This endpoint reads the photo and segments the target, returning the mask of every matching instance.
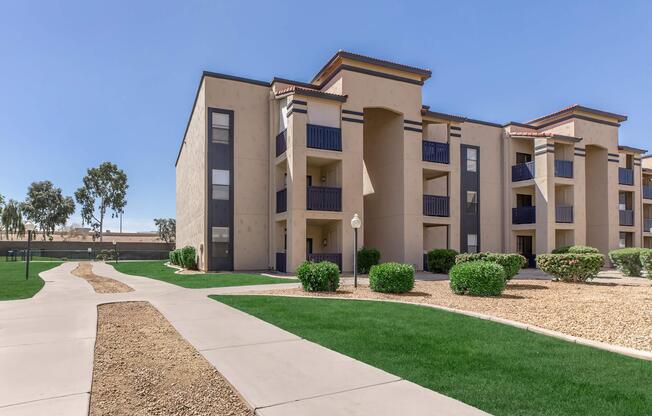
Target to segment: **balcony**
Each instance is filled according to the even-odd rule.
[[[276,213],[280,213],[288,211],[287,210],[287,189],[283,189],[276,192]]]
[[[634,183],[634,173],[632,169],[623,168],[619,168],[619,184],[624,185],[633,185]]]
[[[559,223],[573,223],[573,206],[557,206],[556,209],[556,222]]]
[[[536,223],[536,206],[525,206],[521,207],[513,208],[512,213],[512,224],[532,224]]]
[[[573,178],[573,161],[565,160],[555,160],[555,177],[568,178]]]
[[[652,218],[645,218],[644,221],[644,232],[652,233]]]
[[[276,255],[276,270],[279,272],[285,273],[287,271],[286,262],[286,253],[284,252],[277,252]]]
[[[340,151],[342,150],[341,129],[337,128],[308,124],[307,127],[307,147],[326,150]]]
[[[286,151],[287,147],[287,130],[283,130],[283,131],[279,133],[276,137],[276,157],[280,156],[282,154]]]
[[[646,185],[644,186],[643,187],[643,198],[646,199],[651,199],[652,201],[652,185]]]
[[[308,186],[306,195],[307,199],[306,205],[308,210],[329,211],[342,211],[342,195],[341,188],[329,187],[322,187]]]
[[[427,216],[448,217],[450,216],[449,197],[445,196],[423,195],[423,214]]]
[[[634,211],[632,210],[620,210],[619,213],[619,224],[622,226],[633,226],[634,224]]]
[[[450,159],[449,152],[449,143],[443,143],[424,140],[422,142],[422,161],[433,162],[438,163],[449,164]]]
[[[535,166],[534,162],[526,162],[528,163],[519,164],[512,166],[512,182],[516,182],[521,181],[533,179],[535,174]]]
[[[307,255],[307,260],[313,262],[318,262],[327,261],[336,264],[341,272],[342,268],[342,253],[311,253]]]

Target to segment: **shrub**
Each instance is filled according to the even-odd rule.
[[[596,248],[588,246],[584,246],[578,245],[577,246],[573,246],[569,247],[568,252],[568,253],[577,254],[600,254],[600,251]]]
[[[190,246],[184,246],[180,251],[179,257],[180,257],[179,261],[184,268],[189,269],[194,269],[197,267],[196,260],[196,251],[194,247]]]
[[[638,248],[626,248],[615,250],[609,252],[609,258],[616,267],[620,271],[627,276],[632,276],[637,277],[641,276],[642,265],[640,256],[642,249]]]
[[[551,253],[554,254],[567,254],[572,246],[563,246],[561,247],[560,247],[553,249]]]
[[[174,265],[176,265],[181,266],[180,257],[180,249],[175,249],[169,253],[170,262]]]
[[[503,267],[506,281],[508,281],[518,274],[518,272],[528,263],[525,257],[519,254],[513,253],[498,253],[480,252],[482,253],[461,254],[456,257],[456,264],[459,264],[467,262],[484,261],[495,263]]]
[[[365,274],[369,273],[371,267],[378,264],[380,260],[380,253],[378,249],[372,248],[367,248],[363,247],[358,251],[357,256],[357,265],[358,273]]]
[[[429,271],[433,273],[448,273],[455,264],[455,259],[458,254],[455,250],[449,249],[435,249],[427,252],[427,262]]]
[[[403,293],[408,292],[414,288],[414,267],[408,264],[389,262],[373,266],[369,273],[369,284],[372,291],[384,293]]]
[[[169,262],[172,264],[176,264],[175,261],[175,251],[170,251],[169,254]]]
[[[536,260],[538,268],[547,273],[552,275],[565,282],[584,282],[596,276],[597,274],[604,265],[604,258],[602,254],[581,254],[567,253],[565,254],[541,254],[537,256]]]
[[[642,266],[645,271],[648,278],[652,279],[652,249],[642,249],[640,253],[640,261]]]
[[[297,276],[301,283],[304,290],[312,292],[317,291],[336,291],[339,286],[339,280],[340,276],[338,266],[331,262],[323,261],[318,263],[310,262],[303,262],[297,269]]]
[[[497,296],[501,294],[506,285],[506,280],[504,268],[497,263],[486,261],[470,261],[456,264],[450,271],[450,286],[453,293],[462,295],[467,294],[475,296]]]

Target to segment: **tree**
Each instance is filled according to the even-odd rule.
[[[2,218],[2,214],[4,207],[4,199],[3,195],[0,194],[0,219]],[[1,237],[3,229],[3,225],[1,221],[0,222],[0,240],[1,238]]]
[[[68,219],[75,212],[75,205],[72,198],[63,196],[61,189],[56,187],[49,181],[43,181],[39,182],[34,182],[29,186],[26,199],[22,206],[22,212],[26,218],[34,222],[43,233],[43,239],[54,234],[55,230],[58,225],[65,225]]]
[[[153,220],[158,230],[158,234],[161,239],[167,243],[175,241],[176,233],[176,220],[173,218],[157,218]]]
[[[25,234],[24,225],[22,221],[22,215],[20,207],[21,204],[11,198],[5,205],[0,218],[7,240],[9,236],[15,234],[20,237]]]
[[[91,226],[96,233],[98,233],[101,242],[105,215],[110,210],[112,219],[124,212],[124,208],[126,204],[126,191],[128,187],[126,174],[115,165],[109,162],[105,162],[96,168],[91,168],[87,170],[87,174],[83,179],[83,186],[78,189],[75,193],[75,197],[81,208],[81,216],[83,221]]]

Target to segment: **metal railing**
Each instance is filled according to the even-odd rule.
[[[438,163],[449,164],[450,160],[449,144],[445,143],[423,140],[422,143],[422,161],[433,162]]]
[[[652,233],[652,218],[645,218],[644,221],[644,232],[648,232]]]
[[[307,260],[313,262],[318,262],[327,261],[336,264],[341,272],[342,268],[342,253],[311,253],[307,255]]]
[[[448,217],[450,216],[449,197],[447,196],[423,195],[423,215],[429,216]]]
[[[89,261],[100,259],[109,254],[112,260],[117,253],[118,260],[164,260],[169,259],[169,250],[121,250],[119,243],[117,250],[110,248],[98,249],[100,248],[91,248],[91,250],[55,250],[34,248],[30,249],[30,261],[66,261],[70,260]],[[8,261],[26,261],[27,249],[10,249],[0,255]]]
[[[277,157],[284,153],[286,151],[287,147],[287,130],[283,130],[283,131],[279,133],[276,137],[276,155]]]
[[[555,176],[565,178],[573,178],[573,161],[565,160],[555,160]]]
[[[288,211],[287,210],[287,189],[283,189],[276,192],[276,213],[280,213]]]
[[[525,180],[533,179],[535,175],[535,162],[529,162],[521,164],[512,165],[512,182],[524,181]]]
[[[634,183],[634,173],[632,169],[622,168],[619,167],[619,184],[624,185],[633,185]]]
[[[556,206],[556,222],[559,223],[573,223],[573,206]]]
[[[633,226],[634,224],[634,211],[632,210],[620,210],[619,213],[619,224],[622,226]]]
[[[536,221],[536,206],[526,206],[524,207],[518,207],[512,209],[512,224],[534,224]]]
[[[312,148],[328,150],[341,151],[342,149],[341,129],[339,128],[308,124],[307,127],[307,147]]]
[[[643,188],[643,198],[646,199],[652,199],[652,185],[644,185]]]
[[[307,199],[306,204],[308,210],[331,211],[342,211],[342,195],[341,188],[331,187],[322,187],[308,186],[306,195]]]
[[[284,252],[277,252],[276,255],[276,270],[279,272],[283,272],[284,274],[287,270],[286,259],[286,253]]]

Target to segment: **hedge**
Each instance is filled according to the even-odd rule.
[[[476,296],[497,296],[501,294],[505,288],[507,279],[506,278],[504,268],[497,263],[486,261],[470,261],[457,264],[450,269],[450,286],[453,293],[461,295],[466,294]]]
[[[183,267],[187,269],[196,269],[197,267],[196,251],[194,247],[190,246],[184,246],[180,251],[180,262]]]
[[[627,276],[637,277],[641,277],[641,271],[643,267],[641,263],[641,251],[644,249],[636,248],[625,248],[623,249],[614,250],[609,252],[609,258],[616,267],[620,271]]]
[[[577,246],[572,246],[568,248],[568,253],[577,254],[600,254],[600,251],[596,248],[588,246],[587,246],[575,245]]]
[[[433,273],[448,273],[455,264],[455,260],[458,253],[457,251],[450,249],[433,249],[427,253],[427,262],[429,271]]]
[[[498,253],[483,252],[479,253],[461,254],[455,257],[456,264],[461,264],[466,262],[485,261],[498,264],[503,267],[506,281],[508,281],[518,274],[518,272],[528,263],[525,257],[519,254],[513,253]]]
[[[565,282],[584,282],[596,276],[600,270],[604,265],[604,256],[601,254],[581,254],[567,253],[565,254],[541,254],[537,256],[536,260],[538,268],[547,273],[552,275]]]
[[[389,262],[384,264],[374,265],[369,272],[369,284],[372,291],[384,293],[403,293],[408,292],[414,288],[414,266],[407,264]]]
[[[648,278],[652,279],[652,249],[642,249],[640,253],[640,261],[644,270],[645,270],[646,274]]]
[[[362,274],[366,274],[370,272],[371,267],[378,264],[380,260],[380,251],[374,248],[369,248],[363,247],[358,251],[357,256],[357,265],[358,273]]]
[[[297,269],[297,276],[301,283],[305,291],[315,292],[318,291],[329,291],[333,292],[337,290],[339,286],[340,275],[338,266],[332,262],[324,261],[316,263],[305,261]]]
[[[181,266],[181,259],[180,257],[181,253],[180,249],[172,250],[169,254],[170,262],[174,265]]]

